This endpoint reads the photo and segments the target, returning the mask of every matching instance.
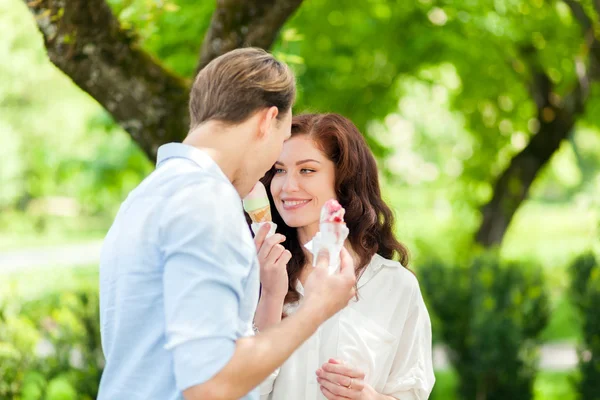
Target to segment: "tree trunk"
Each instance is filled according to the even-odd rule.
[[[530,187],[538,173],[547,163],[559,147],[561,143],[569,134],[575,125],[577,114],[552,106],[549,103],[537,111],[540,124],[540,130],[523,150],[512,159],[508,167],[501,175],[494,185],[493,198],[481,209],[483,220],[476,237],[477,242],[488,248],[500,244],[509,225],[517,209],[528,195]]]
[[[122,28],[105,0],[23,0],[34,15],[43,37],[50,60],[80,87],[98,101],[131,136],[151,159],[155,159],[158,147],[162,144],[183,139],[188,132],[189,122],[188,109],[189,81],[172,74],[137,46],[133,37]],[[246,45],[267,48],[273,43],[282,25],[301,4],[301,0],[255,0],[249,1],[219,0],[211,25],[202,49],[201,68],[214,58],[236,47]]]

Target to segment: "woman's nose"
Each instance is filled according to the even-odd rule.
[[[296,178],[293,174],[290,174],[286,175],[284,183],[282,188],[284,192],[291,192],[298,191],[298,183]]]

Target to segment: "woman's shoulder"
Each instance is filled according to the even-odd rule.
[[[360,278],[358,283],[359,293],[367,294],[371,297],[381,298],[381,296],[385,296],[386,301],[397,303],[410,304],[414,303],[420,296],[420,289],[418,280],[414,273],[410,270],[404,267],[400,262],[385,258],[378,254],[375,254],[367,268]]]

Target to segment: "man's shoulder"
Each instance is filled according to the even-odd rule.
[[[154,171],[153,176],[148,176],[150,185],[156,189],[169,195],[169,197],[181,197],[183,201],[190,197],[195,200],[196,204],[213,205],[220,207],[238,205],[241,201],[237,192],[231,183],[221,175],[217,174],[213,171],[202,168],[184,159],[169,160],[164,166]]]
[[[224,178],[198,168],[193,174],[173,176],[163,184],[169,187],[163,187],[158,190],[164,198],[161,214],[168,219],[182,217],[190,224],[199,224],[204,226],[208,224],[226,225],[230,227],[245,223],[241,198],[231,183]]]

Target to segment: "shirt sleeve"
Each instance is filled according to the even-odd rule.
[[[408,316],[399,341],[398,350],[392,366],[391,372],[382,393],[400,400],[427,400],[435,382],[432,357],[432,338],[430,318],[415,277],[415,286]]]
[[[240,303],[243,297],[244,283],[250,272],[256,252],[241,235],[248,232],[243,230],[243,216],[240,205],[235,203],[239,198],[233,188],[218,184],[209,188],[204,185],[189,186],[179,192],[168,201],[161,220],[161,246],[164,263],[163,281],[165,318],[166,349],[171,350],[176,384],[181,391],[209,380],[227,364],[233,355],[238,336]]]

